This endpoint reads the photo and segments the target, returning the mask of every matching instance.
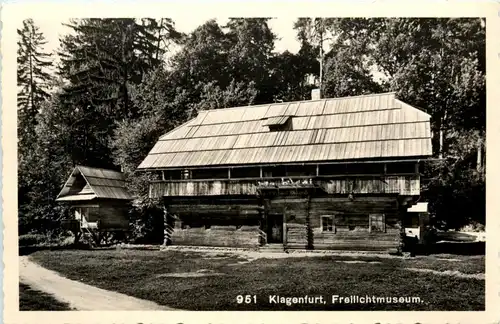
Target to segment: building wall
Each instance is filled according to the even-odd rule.
[[[393,196],[356,196],[352,200],[345,196],[339,197],[330,196],[326,197],[279,197],[263,199],[260,203],[255,200],[239,201],[227,199],[220,202],[216,199],[210,203],[204,200],[194,201],[182,201],[170,200],[167,204],[170,215],[175,218],[170,238],[173,245],[201,245],[216,246],[257,247],[261,244],[267,230],[266,214],[282,215],[285,222],[283,244],[289,249],[304,249],[371,250],[384,251],[397,248],[400,240],[400,224],[397,197]],[[370,230],[370,215],[383,216],[383,231]],[[322,216],[332,217],[333,230],[323,229]]]
[[[351,200],[347,197],[314,197],[310,199],[298,197],[275,198],[266,203],[268,210],[274,213],[283,213],[286,222],[285,245],[289,248],[296,248],[354,250],[387,250],[399,247],[400,226],[397,200],[395,196],[359,196]],[[384,214],[384,231],[378,232],[370,231],[370,215]],[[333,231],[323,231],[322,216],[333,216]]]
[[[400,238],[400,223],[397,199],[395,196],[379,196],[371,197],[355,196],[353,201],[346,197],[338,198],[322,198],[313,199],[311,203],[313,211],[311,215],[314,238],[314,244],[316,248],[364,250],[388,250],[398,247]],[[335,231],[329,232],[323,231],[320,223],[321,215],[333,214],[335,221]],[[370,230],[370,215],[383,215],[384,223],[384,230],[380,231]]]
[[[117,229],[126,230],[129,228],[128,205],[128,201],[118,201],[103,200],[90,203],[92,204],[87,203],[73,204],[72,208],[87,208],[87,222],[99,222],[99,229],[108,230],[113,230]]]
[[[200,245],[226,247],[258,247],[260,243],[260,226],[262,222],[262,212],[257,199],[253,197],[245,197],[238,197],[177,197],[164,200],[170,217],[173,229],[170,233],[170,241],[175,245]]]
[[[179,227],[174,228],[171,239],[173,245],[196,245],[205,246],[228,247],[234,247],[257,248],[259,245],[259,226],[242,226],[240,227],[227,225],[225,226],[213,226],[208,229],[201,227],[187,228],[183,229]]]

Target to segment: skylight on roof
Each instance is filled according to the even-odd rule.
[[[291,128],[291,116],[277,116],[275,117],[269,117],[263,124],[263,126],[268,126],[271,132],[272,131],[281,131],[290,130]]]
[[[289,121],[290,117],[291,116],[277,116],[275,117],[271,117],[267,118],[267,121],[262,125],[265,126],[275,126],[284,125]]]

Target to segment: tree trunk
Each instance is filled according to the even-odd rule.
[[[323,31],[321,27],[320,28],[320,40],[319,44],[320,54],[320,72],[319,81],[320,97],[321,99],[321,92],[323,91],[322,87],[323,81],[323,42]]]
[[[482,169],[482,140],[481,136],[480,136],[477,141],[477,161],[476,168],[479,173]]]
[[[444,147],[445,139],[445,126],[447,114],[445,109],[443,116],[440,118],[439,129],[439,151],[438,149],[440,159],[443,158]]]

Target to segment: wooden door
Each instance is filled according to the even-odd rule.
[[[283,243],[283,215],[281,214],[269,214],[268,217],[268,223],[267,221],[268,228],[267,233],[268,239],[268,243]]]

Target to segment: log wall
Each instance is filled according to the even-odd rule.
[[[318,249],[359,250],[386,250],[397,248],[399,244],[400,234],[400,228],[398,206],[396,197],[367,197],[357,196],[351,201],[348,197],[330,198],[311,198],[311,210],[310,217],[314,240],[314,248]],[[370,232],[369,225],[369,214],[385,214],[385,232]],[[331,232],[324,232],[322,228],[321,219],[321,215],[335,215],[335,231]]]
[[[351,201],[348,197],[312,197],[309,202],[307,198],[292,197],[273,199],[267,203],[270,212],[277,213],[284,213],[286,222],[285,245],[289,248],[295,248],[304,249],[308,248],[321,249],[360,250],[385,250],[397,248],[399,244],[400,230],[398,207],[396,196],[380,197],[364,197],[360,196]],[[369,214],[385,214],[385,232],[376,233],[369,230]],[[335,215],[335,232],[323,232],[321,221],[322,215]]]
[[[298,249],[374,250],[383,251],[398,248],[400,236],[400,214],[396,195],[387,196],[354,196],[353,201],[346,196],[304,197],[285,197],[263,198],[260,204],[256,199],[245,200],[223,201],[213,200],[211,204],[205,200],[177,200],[173,197],[166,202],[168,211],[175,219],[170,241],[175,245],[196,245],[250,247],[258,247],[261,234],[267,230],[267,215],[282,215],[285,222],[284,244],[287,248]],[[383,232],[370,232],[369,214],[385,214],[385,227]],[[321,216],[334,215],[334,231],[323,231]]]
[[[235,226],[213,226],[209,229],[205,229],[204,227],[196,228],[190,228],[182,229],[178,227],[175,228],[171,236],[172,244],[177,245],[193,245],[227,247],[236,247],[255,248],[259,246],[259,226],[243,226],[239,228]]]

